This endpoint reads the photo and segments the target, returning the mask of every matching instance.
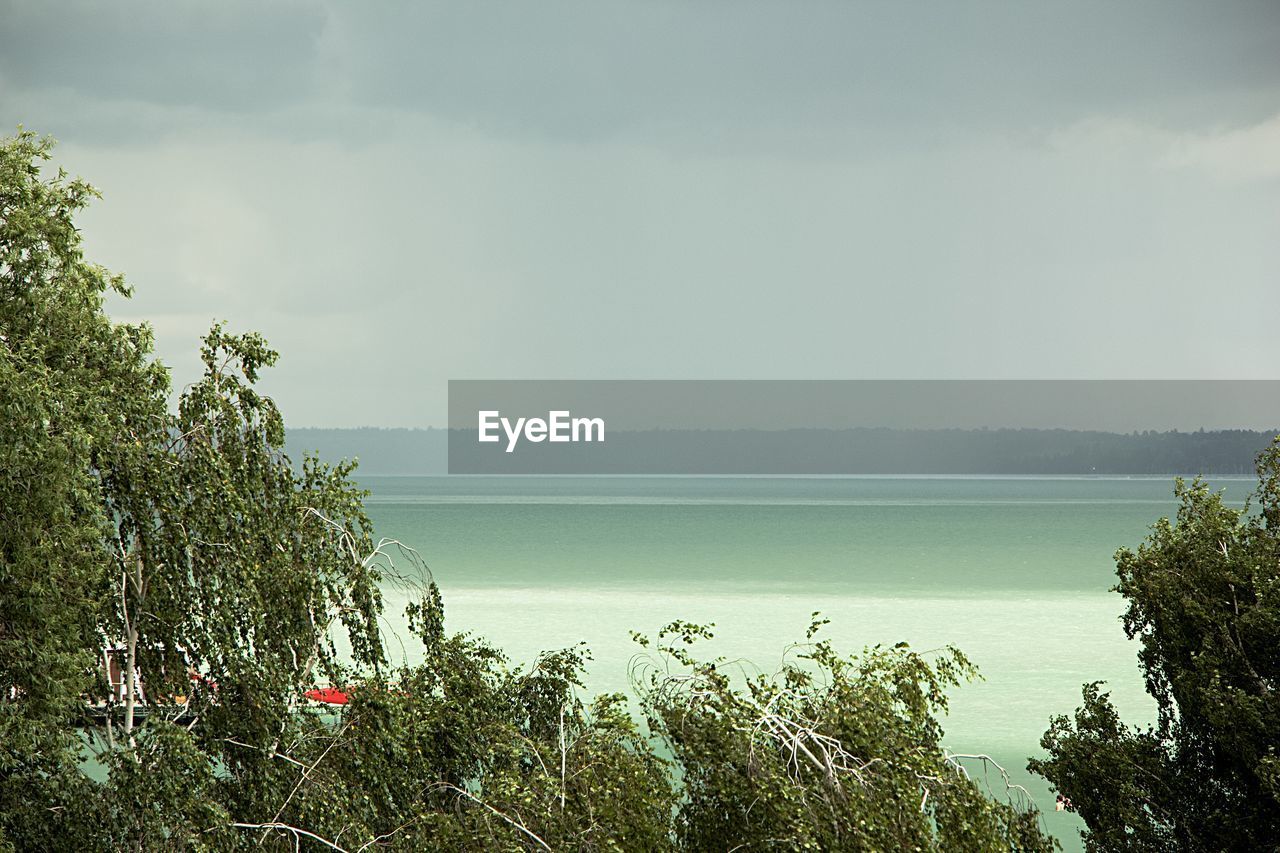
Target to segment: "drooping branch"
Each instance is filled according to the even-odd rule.
[[[993,767],[999,772],[1005,785],[1005,793],[1016,792],[1020,799],[1020,805],[1025,807],[1035,802],[1032,795],[1024,786],[1012,782],[1011,778],[1007,770],[990,756],[986,754],[974,754],[954,753],[944,749],[944,759],[946,763],[955,769],[967,779],[972,778],[967,769],[961,762],[965,760],[981,761],[985,770],[988,766]],[[988,783],[988,792],[990,788]]]
[[[234,822],[229,825],[233,828],[252,830],[274,831],[291,834],[296,840],[305,837],[314,840],[339,853],[350,853],[347,849],[315,833],[277,821],[265,823],[248,823]]]
[[[552,851],[551,847],[539,836],[531,830],[523,823],[510,817],[469,792],[452,784],[441,782],[431,787],[451,791],[479,805],[533,840],[544,850]]]

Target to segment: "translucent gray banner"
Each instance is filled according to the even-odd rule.
[[[700,475],[1032,474],[1249,474],[1254,457],[1280,429],[1280,380],[1105,381],[1101,380],[694,380],[454,380],[449,382],[449,470],[451,474]]]

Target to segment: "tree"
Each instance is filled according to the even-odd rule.
[[[976,668],[956,649],[948,647],[929,659],[900,643],[891,648],[876,647],[852,658],[839,655],[828,641],[815,639],[824,622],[816,613],[804,640],[774,674],[734,678],[738,663],[698,660],[691,645],[712,636],[709,627],[677,622],[666,627],[654,642],[637,635],[637,641],[657,654],[640,658],[633,670],[652,730],[666,742],[682,774],[683,794],[674,829],[679,847],[691,850],[747,849],[1036,851],[1057,849],[1040,828],[1038,815],[1024,789],[1010,784],[991,798],[970,779],[965,761],[999,767],[986,755],[955,755],[941,748],[942,728],[937,718],[947,707],[946,689],[977,676]]]
[[[149,328],[111,322],[102,309],[105,292],[129,293],[120,278],[84,261],[72,216],[96,193],[83,181],[40,177],[52,145],[24,131],[0,148],[0,455],[0,687],[0,831],[24,846],[50,834],[96,830],[113,847],[147,839],[211,838],[199,777],[224,790],[219,802],[234,810],[262,792],[264,760],[244,758],[246,749],[271,750],[298,727],[300,694],[319,678],[339,676],[332,626],[344,627],[354,666],[380,666],[378,568],[359,491],[349,482],[350,464],[329,468],[309,458],[298,473],[283,452],[283,424],[275,405],[252,388],[259,369],[277,358],[260,337],[227,335],[215,324],[204,344],[205,377],[184,393],[176,415],[167,409],[168,373],[152,356]],[[96,756],[110,771],[109,797],[91,789],[78,767],[84,745],[78,734],[86,696],[107,696],[100,649],[119,644],[124,681],[123,700],[108,707],[104,747]],[[129,782],[146,768],[146,796],[169,805],[153,809]],[[190,700],[165,711],[162,698],[189,694]],[[143,695],[151,718],[145,732],[138,729]],[[178,717],[201,718],[202,726],[177,728]],[[210,676],[193,685],[191,672]]]
[[[1177,482],[1175,493],[1181,503],[1174,523],[1162,518],[1138,550],[1121,549],[1117,554],[1118,590],[1128,601],[1123,630],[1141,644],[1139,659],[1146,686],[1157,705],[1156,724],[1145,728],[1124,725],[1099,683],[1084,685],[1082,705],[1071,718],[1056,716],[1041,741],[1049,757],[1029,762],[1030,769],[1047,777],[1085,819],[1087,847],[1101,851],[1169,849],[1217,851],[1275,849],[1280,843],[1280,624],[1280,440],[1259,456],[1256,512],[1230,508],[1202,482]]]
[[[353,850],[374,839],[395,850],[669,850],[669,828],[676,797],[666,763],[654,753],[620,695],[603,695],[586,704],[577,697],[586,659],[583,649],[545,653],[529,671],[509,667],[503,654],[480,639],[444,633],[440,597],[433,589],[412,611],[426,657],[420,665],[401,667],[386,678],[370,678],[352,685],[352,699],[337,720],[317,727],[297,757],[313,770],[276,818],[292,826],[306,826],[331,839],[350,839]]]
[[[43,181],[39,164],[49,159],[49,143],[24,132],[0,145],[0,814],[0,839],[39,838],[56,818],[90,797],[91,789],[77,767],[81,739],[68,723],[82,711],[80,698],[90,690],[94,650],[101,647],[99,629],[108,614],[102,594],[111,523],[101,498],[99,471],[112,466],[118,450],[130,446],[129,426],[159,412],[167,379],[160,366],[146,362],[151,340],[146,327],[111,323],[102,311],[102,296],[107,291],[127,292],[123,280],[84,260],[72,218],[95,194],[91,187],[60,172]]]

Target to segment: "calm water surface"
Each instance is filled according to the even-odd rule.
[[[1176,510],[1169,479],[789,478],[369,478],[361,482],[374,493],[366,505],[379,536],[400,540],[421,552],[443,591],[449,628],[485,635],[518,662],[533,662],[539,650],[587,642],[595,655],[587,687],[593,691],[626,691],[628,663],[636,652],[628,631],[651,633],[674,618],[717,624],[708,652],[746,660],[746,667],[773,672],[788,644],[801,637],[815,609],[833,621],[827,632],[842,650],[905,640],[918,650],[956,644],[979,665],[985,680],[954,690],[945,743],[955,751],[990,753],[1036,796],[1049,828],[1074,850],[1077,819],[1052,811],[1053,798],[1045,784],[1023,770],[1052,714],[1074,710],[1084,681],[1105,680],[1124,718],[1145,723],[1154,711],[1142,688],[1134,651],[1118,621],[1124,602],[1108,589],[1114,582],[1114,551],[1141,542],[1153,521]],[[1255,483],[1223,480],[1229,502],[1241,503]],[[388,589],[388,611],[398,609],[398,596]]]

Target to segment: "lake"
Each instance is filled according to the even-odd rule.
[[[1078,849],[1076,817],[1055,811],[1049,787],[1024,769],[1052,715],[1075,709],[1083,682],[1105,680],[1125,720],[1146,723],[1154,715],[1136,664],[1136,644],[1126,641],[1119,620],[1124,601],[1114,592],[1114,551],[1138,545],[1155,519],[1175,512],[1171,479],[834,477],[830,478],[535,478],[365,477],[360,482],[373,493],[366,506],[379,536],[397,539],[419,551],[443,591],[448,628],[487,636],[519,663],[532,663],[539,651],[587,642],[593,653],[588,690],[627,691],[632,629],[650,634],[672,619],[716,623],[716,638],[706,649],[773,672],[789,643],[801,639],[814,610],[832,620],[826,632],[844,652],[904,640],[920,651],[954,643],[979,666],[985,679],[954,690],[944,743],[956,752],[990,754],[1036,797],[1048,828],[1070,849]],[[1239,505],[1256,484],[1251,480],[1222,480],[1229,502]],[[388,589],[388,613],[399,609],[400,598]],[[1005,784],[994,774],[990,784],[1001,794]]]

